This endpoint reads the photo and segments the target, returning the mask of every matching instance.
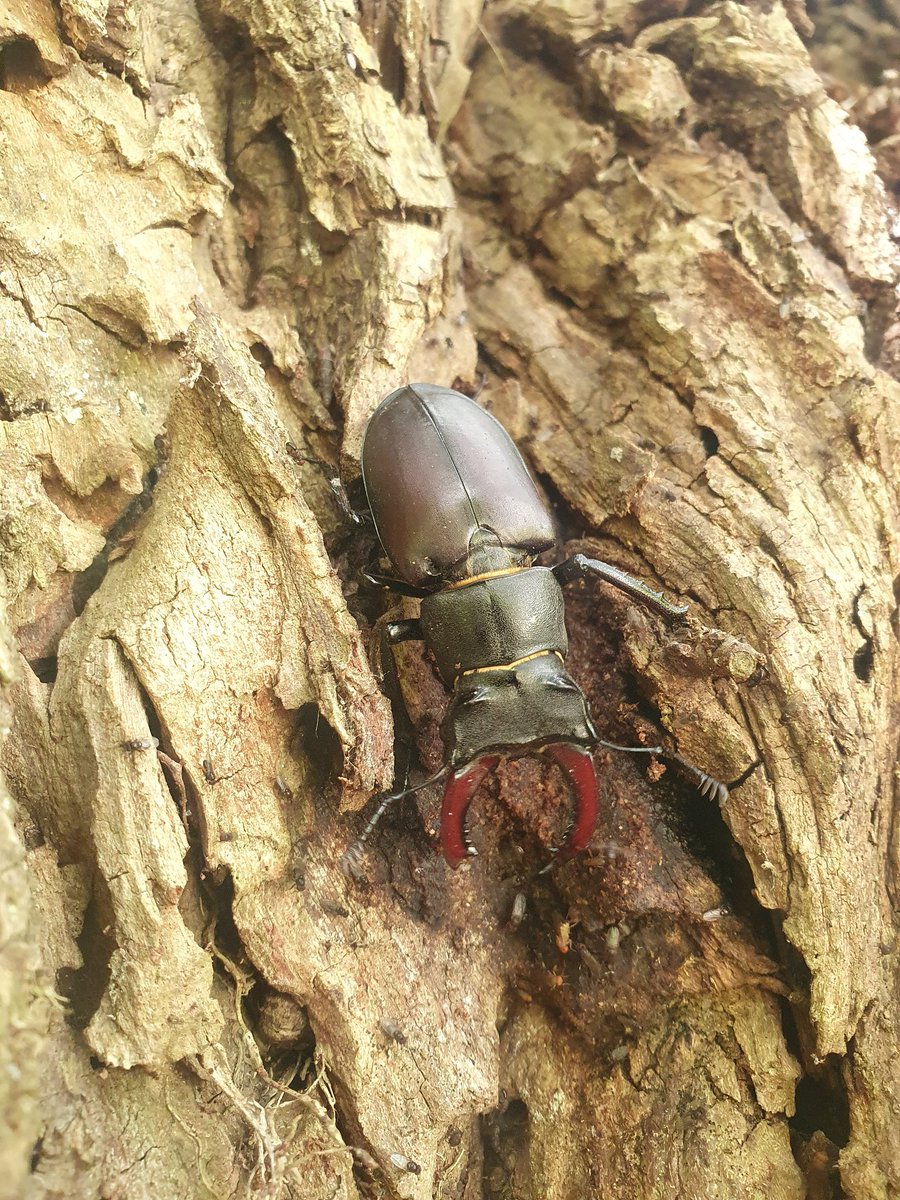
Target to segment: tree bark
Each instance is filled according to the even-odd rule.
[[[562,2],[309,4],[251,0],[13,3],[0,16],[0,340],[0,762],[0,1029],[2,1033],[0,1194],[12,1197],[397,1197],[474,1200],[701,1200],[714,1196],[885,1200],[900,1195],[900,1011],[897,944],[898,544],[898,263],[882,175],[896,185],[898,87],[869,87],[873,70],[891,64],[896,33],[864,10],[821,9],[819,35],[799,5]],[[732,786],[721,812],[663,764],[598,753],[605,806],[589,854],[539,878],[568,804],[563,780],[531,759],[505,764],[473,806],[477,861],[453,875],[435,853],[436,794],[384,823],[358,882],[338,870],[369,796],[393,778],[392,716],[367,655],[380,612],[356,581],[371,546],[349,526],[322,460],[354,479],[362,428],[378,399],[408,378],[474,389],[519,442],[557,514],[563,548],[593,550],[692,604],[688,620],[670,627],[602,584],[569,588],[570,665],[606,738],[668,744]],[[424,771],[438,767],[445,693],[420,649],[401,646],[398,662]]]

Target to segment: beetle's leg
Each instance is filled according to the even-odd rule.
[[[625,746],[609,742],[599,738],[594,741],[594,745],[618,751],[639,754],[653,754],[665,760],[677,763],[697,780],[697,786],[702,795],[721,804],[726,802],[729,794],[727,786],[682,757],[659,746],[648,747],[642,746]]]
[[[614,565],[587,556],[579,553],[553,568],[553,572],[559,581],[564,584],[588,575],[596,575],[664,616],[671,617],[679,617],[685,615],[689,609],[687,605],[680,606],[674,604],[639,580]]]
[[[402,641],[421,640],[422,634],[419,618],[384,621],[381,626],[377,659],[379,680],[391,703],[395,738],[395,767],[392,793],[404,793],[408,786],[410,771],[416,756],[414,731],[402,693],[397,675],[395,659],[391,647]]]
[[[343,874],[360,878],[360,861],[367,841],[389,807],[396,801],[411,795],[443,779],[449,768],[445,765],[439,771],[419,784],[390,793],[378,793],[373,799],[378,801],[377,806],[360,836],[342,856],[340,863]]]
[[[584,748],[566,743],[547,745],[545,752],[547,756],[555,761],[568,775],[574,795],[575,809],[575,819],[563,844],[554,856],[554,863],[567,860],[577,854],[585,848],[595,828],[598,810],[598,789],[595,769],[590,752]]]
[[[410,766],[415,753],[413,728],[400,688],[392,646],[402,641],[419,640],[423,637],[419,618],[384,621],[381,626],[379,641],[378,668],[383,689],[391,702],[396,744],[395,763],[402,760],[402,766],[395,770],[394,789],[390,792],[379,793],[372,799],[379,802],[360,836],[342,856],[341,867],[345,874],[359,875],[359,865],[365,844],[389,807],[397,800],[434,782],[445,774],[446,767],[433,777],[412,788],[407,787]]]
[[[410,770],[416,756],[414,731],[400,686],[392,646],[404,641],[421,640],[423,635],[419,618],[385,621],[381,628],[378,660],[380,680],[383,688],[391,703],[394,727],[395,751],[394,792],[403,793],[408,785]]]
[[[463,766],[450,775],[446,782],[441,812],[440,829],[440,838],[443,855],[452,868],[457,868],[465,858],[476,853],[467,841],[465,829],[465,817],[474,794],[482,780],[498,763],[501,756],[488,754],[481,757]]]
[[[429,589],[420,588],[388,575],[366,569],[360,572],[362,578],[375,586],[384,588],[396,594],[418,598],[422,598],[430,594]],[[417,639],[422,635],[416,635]]]
[[[424,636],[419,618],[409,618],[386,622],[384,628],[382,650],[388,649],[390,654],[389,647],[400,642],[422,640]]]
[[[379,541],[372,549],[365,567],[359,572],[360,578],[377,587],[382,588],[399,595],[421,598],[429,594],[431,589],[422,588],[384,573],[378,568],[384,553]]]

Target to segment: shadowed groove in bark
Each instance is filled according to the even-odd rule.
[[[111,556],[125,544],[125,553],[128,547],[129,535],[135,535],[136,527],[153,502],[153,492],[166,468],[166,448],[165,437],[162,433],[156,439],[157,461],[146,471],[142,492],[123,505],[121,512],[106,532],[104,545],[89,567],[77,574],[72,584],[72,602],[75,616],[80,615],[91,596],[101,586],[110,564]],[[73,496],[76,506],[78,499]]]
[[[71,1021],[75,1027],[82,1030],[86,1028],[96,1013],[111,976],[110,961],[116,946],[114,912],[107,882],[98,872],[94,877],[90,900],[83,913],[81,930],[77,940],[83,963],[80,969],[62,968],[57,974],[57,988],[71,1006]]]
[[[791,1122],[792,1127],[808,1138],[819,1129],[838,1147],[842,1149],[847,1145],[850,1135],[849,1103],[846,1088],[841,1078],[842,1063],[836,1055],[819,1065],[814,1074],[807,1074],[797,1082],[797,1111]]]
[[[14,91],[18,93],[42,86],[51,78],[51,74],[47,69],[34,42],[27,38],[20,38],[5,43],[0,50],[0,90]]]
[[[313,787],[321,802],[316,806],[329,810],[332,806],[326,803],[327,794],[334,791],[334,782],[340,771],[342,758],[340,744],[335,732],[324,717],[316,704],[310,703],[302,706],[297,712],[294,738],[298,753],[308,760],[312,769]]]
[[[521,1100],[503,1100],[497,1109],[482,1116],[480,1123],[484,1152],[482,1178],[486,1200],[515,1200],[523,1194],[522,1187],[527,1186],[528,1108]]]

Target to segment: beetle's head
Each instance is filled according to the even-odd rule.
[[[506,754],[535,751],[548,744],[561,741],[592,745],[596,735],[583,695],[556,653],[543,653],[513,666],[476,671],[458,676],[442,730],[447,762],[455,768],[490,751]]]
[[[569,857],[584,847],[592,831],[596,815],[596,782],[588,748],[596,742],[596,734],[583,694],[565,670],[561,659],[554,653],[544,653],[509,667],[476,671],[459,677],[442,729],[447,762],[452,772],[446,784],[441,822],[441,837],[444,856],[456,867],[469,852],[464,831],[465,812],[482,778],[505,756],[544,752],[567,771],[575,792],[576,820],[569,838],[557,857]]]

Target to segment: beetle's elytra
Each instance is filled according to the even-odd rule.
[[[446,777],[440,828],[441,848],[448,863],[455,868],[472,852],[465,835],[465,814],[479,783],[505,755],[542,752],[561,766],[572,782],[576,818],[555,860],[569,859],[587,846],[596,821],[599,791],[590,749],[599,746],[662,755],[661,747],[619,747],[599,739],[582,693],[564,667],[567,648],[562,585],[581,575],[599,576],[665,616],[679,617],[687,612],[612,565],[579,554],[551,568],[533,565],[535,556],[555,546],[552,520],[517,448],[501,424],[465,394],[432,384],[409,384],[390,393],[375,410],[365,430],[361,458],[362,478],[374,525],[394,575],[369,577],[397,592],[421,597],[420,617],[388,623],[384,629],[385,650],[403,639],[426,642],[452,695],[442,727],[444,768],[428,783]],[[358,843],[344,857],[352,867],[381,814],[403,790],[384,795]],[[725,786],[671,754],[696,776],[705,792],[724,799]]]

